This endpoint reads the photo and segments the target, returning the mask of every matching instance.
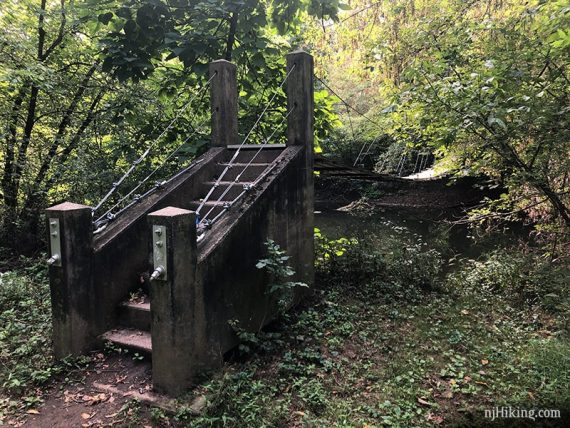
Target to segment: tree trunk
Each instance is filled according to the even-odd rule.
[[[229,18],[229,22],[230,26],[226,46],[225,60],[230,61],[232,60],[233,47],[235,43],[235,35],[237,30],[238,14],[237,12],[233,12]]]

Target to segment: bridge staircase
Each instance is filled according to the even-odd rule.
[[[211,144],[207,151],[169,179],[157,183],[140,196],[133,194],[150,176],[123,197],[117,196],[116,191],[142,158],[133,165],[95,207],[66,202],[45,210],[49,238],[49,269],[52,309],[54,350],[57,358],[82,354],[101,347],[105,341],[151,355],[154,390],[174,395],[182,394],[203,372],[215,369],[222,364],[224,354],[239,342],[232,324],[249,331],[257,331],[273,319],[277,312],[277,298],[268,292],[269,277],[256,266],[257,261],[267,256],[265,243],[269,238],[286,250],[296,274],[294,280],[313,285],[313,59],[302,51],[287,55],[286,77],[280,85],[286,89],[287,105],[282,121],[285,144],[273,144],[269,137],[260,144],[247,144],[253,128],[242,141],[238,141],[238,95],[235,65],[223,60],[210,63]],[[130,297],[142,285],[147,294]],[[272,136],[282,129],[276,123]]]

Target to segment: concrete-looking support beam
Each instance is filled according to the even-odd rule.
[[[47,209],[46,213],[47,229],[49,233],[48,240],[50,244],[50,263],[49,273],[51,297],[54,351],[56,358],[60,359],[70,355],[79,355],[89,350],[95,340],[96,329],[99,324],[97,317],[97,299],[98,293],[95,288],[92,273],[93,238],[92,227],[92,212],[90,207],[82,205],[66,202]]]
[[[309,54],[303,51],[295,51],[287,55],[287,73],[290,73],[286,83],[287,95],[287,111],[291,112],[288,118],[287,139],[287,145],[301,145],[306,146],[308,157],[312,160],[313,156],[314,134],[314,97],[313,74],[314,70],[313,57]]]
[[[229,145],[235,145],[238,141],[238,110],[237,73],[235,65],[225,60],[217,60],[209,64],[209,73],[212,80],[210,85],[211,91],[211,143],[213,147],[220,146],[226,147]]]
[[[311,286],[314,282],[314,178],[313,174],[314,162],[314,63],[311,55],[303,51],[296,51],[287,55],[287,73],[290,73],[286,83],[287,103],[287,111],[291,113],[288,118],[287,139],[287,146],[301,145],[305,147],[303,168],[299,182],[303,214],[302,223],[303,232],[299,244],[300,258],[303,267],[302,272],[297,272],[301,280]]]
[[[152,250],[154,260],[157,260],[155,252],[164,250],[165,258],[157,257],[164,262],[166,273],[151,281],[150,289],[151,307],[152,367],[153,385],[157,391],[173,395],[180,395],[190,386],[197,367],[194,363],[192,356],[194,352],[193,330],[196,326],[192,308],[195,300],[197,253],[195,212],[173,207],[168,207],[149,214],[148,219],[152,236],[150,242],[154,242]],[[152,264],[151,272],[157,267]]]

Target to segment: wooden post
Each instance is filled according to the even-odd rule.
[[[209,67],[210,77],[214,76],[211,82],[211,144],[213,147],[220,146],[224,147],[237,144],[238,140],[238,100],[236,72],[236,66],[225,60],[218,60],[210,63]]]
[[[312,56],[303,51],[296,51],[287,55],[287,73],[290,73],[286,83],[287,103],[287,111],[289,112],[287,134],[287,146],[304,146],[303,159],[301,163],[299,186],[301,190],[302,217],[303,231],[300,241],[299,256],[302,261],[302,272],[298,272],[301,280],[311,286],[314,282],[314,179],[313,175],[314,155],[314,90],[313,81],[314,65]]]
[[[72,203],[63,203],[46,210],[46,217],[48,234],[48,241],[50,245],[49,273],[51,297],[54,351],[56,358],[60,359],[70,355],[79,355],[87,351],[96,339],[94,332],[97,328],[96,313],[98,306],[98,294],[92,278],[92,257],[93,253],[92,212],[90,207]]]
[[[159,263],[164,271],[151,281],[150,289],[151,309],[152,366],[153,385],[157,391],[173,395],[178,395],[184,392],[191,384],[196,368],[191,357],[197,350],[193,349],[193,331],[196,327],[193,308],[194,302],[197,259],[195,212],[173,207],[168,207],[149,214],[148,219],[152,236],[150,241],[153,242],[153,264],[150,271],[156,271]]]
[[[290,73],[286,83],[287,93],[287,111],[289,112],[293,109],[288,118],[287,141],[287,145],[301,145],[306,146],[307,159],[312,161],[313,157],[314,131],[314,98],[313,75],[313,57],[304,51],[296,51],[287,55],[287,73]]]

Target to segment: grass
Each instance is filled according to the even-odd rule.
[[[544,271],[544,263],[533,271],[531,260],[519,264],[519,258],[494,253],[479,261],[461,260],[451,273],[443,274],[444,258],[438,251],[397,238],[390,252],[378,253],[364,242],[352,240],[320,246],[318,286],[310,302],[283,317],[260,333],[244,335],[246,341],[220,371],[199,385],[192,395],[204,394],[209,402],[205,412],[199,417],[192,416],[186,407],[192,398],[181,399],[178,415],[167,415],[157,409],[142,414],[132,407],[122,409],[137,415],[137,425],[215,427],[370,427],[463,426],[482,427],[492,425],[484,417],[484,410],[499,406],[568,410],[570,402],[570,343],[566,329],[566,314],[549,300],[536,299],[537,275]],[[49,302],[45,278],[40,270],[4,274],[0,297],[1,317],[1,359],[2,412],[26,411],[26,399],[41,399],[41,385],[67,367],[55,364],[49,352]],[[558,277],[565,274],[554,269],[547,273],[549,294],[567,295],[567,281]],[[410,264],[424,267],[416,282],[409,279]],[[503,420],[492,426],[524,426],[523,421]],[[564,426],[561,420],[540,420],[546,426]],[[492,269],[500,269],[502,275],[495,275]]]

